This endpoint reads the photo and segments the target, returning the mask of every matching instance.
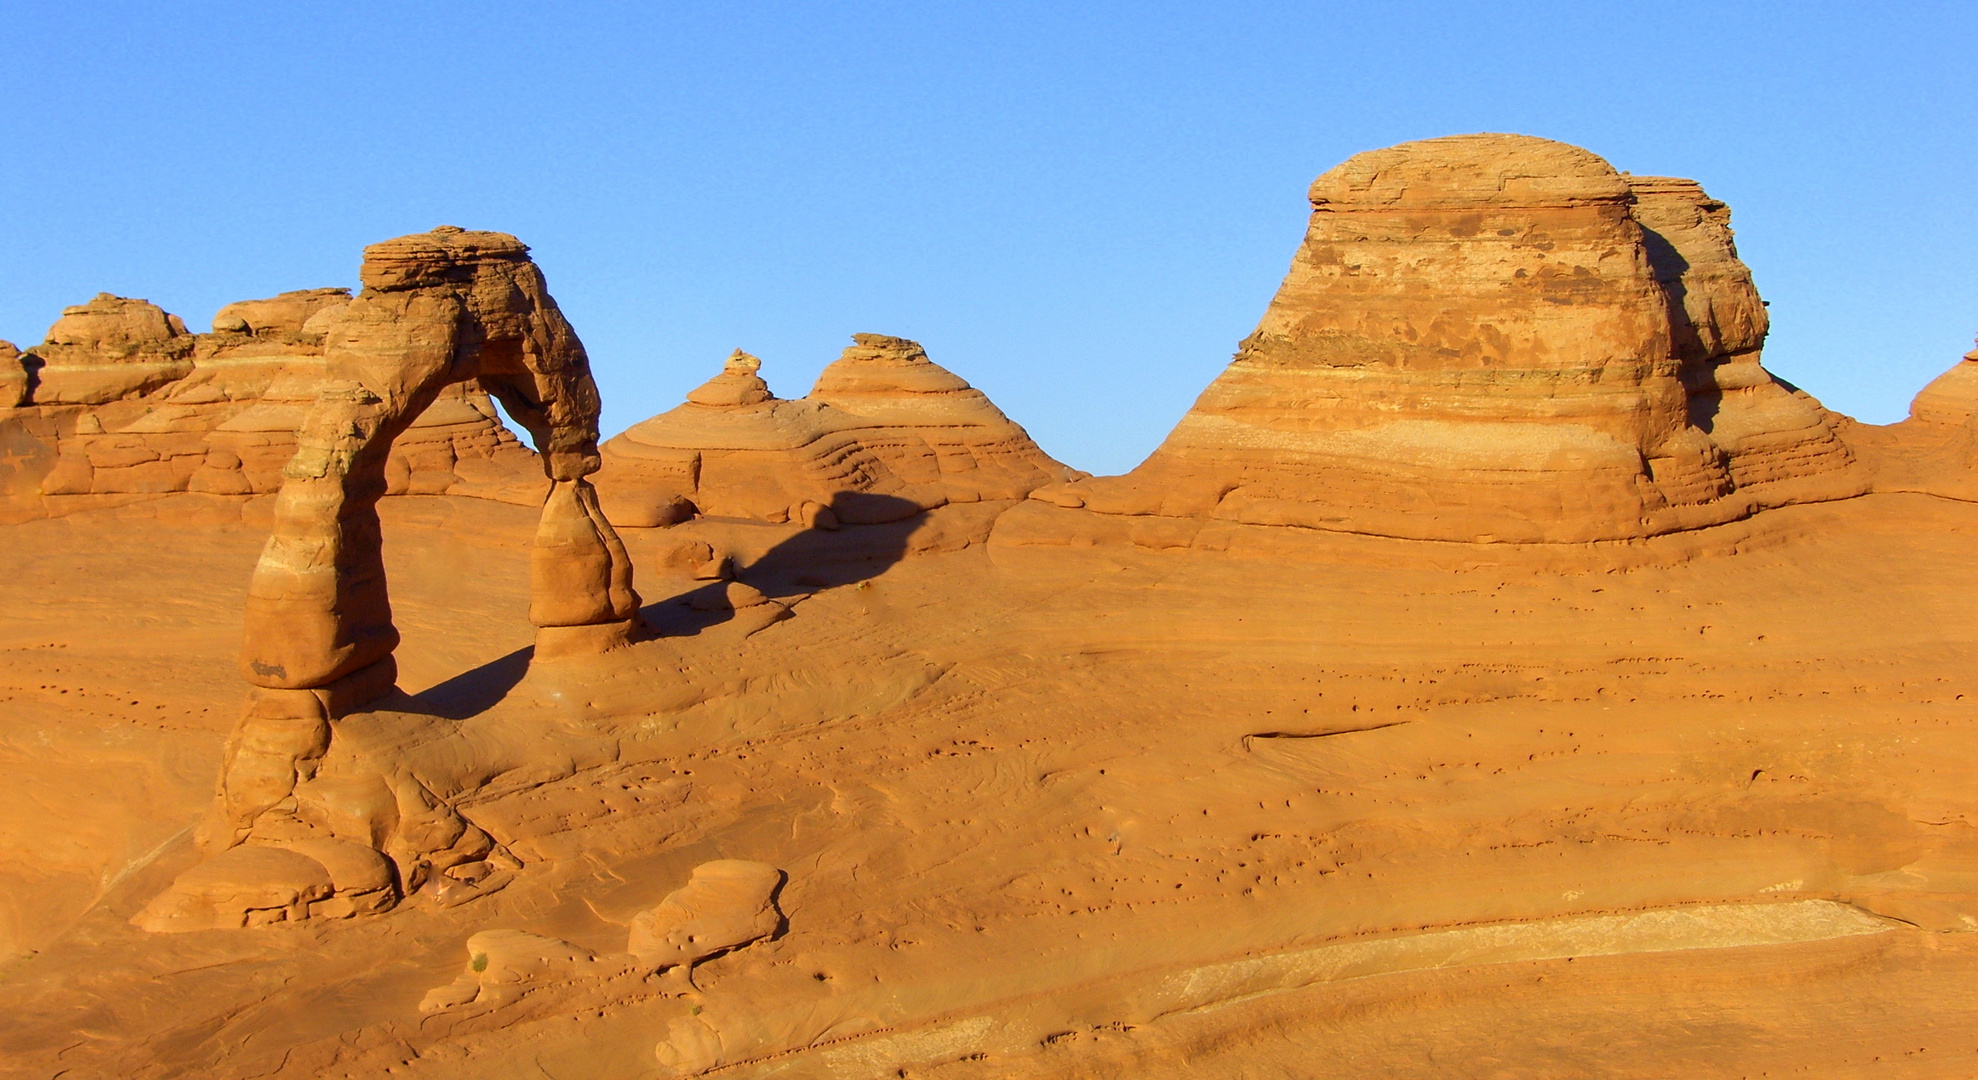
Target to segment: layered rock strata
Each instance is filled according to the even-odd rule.
[[[403,765],[383,762],[318,783],[325,760],[367,758],[337,751],[337,721],[393,690],[397,635],[387,590],[377,503],[386,492],[391,444],[450,386],[473,379],[494,394],[535,436],[549,487],[531,556],[531,621],[538,627],[537,658],[600,651],[629,642],[639,621],[631,564],[586,478],[598,469],[598,400],[582,345],[550,296],[524,245],[509,235],[444,228],[367,247],[361,274],[364,287],[324,328],[326,380],[304,418],[275,504],[275,527],[249,583],[241,672],[255,689],[229,745],[216,802],[198,837],[211,859],[153,902],[136,921],[148,929],[177,930],[306,917],[322,902],[343,914],[386,908],[397,896],[346,886],[314,842],[318,824],[340,845],[361,841],[397,863],[396,881],[417,889],[428,867],[479,864],[493,851],[487,835],[464,822]],[[344,877],[370,884],[359,859],[348,858]]]
[[[692,513],[814,524],[820,518],[858,523],[893,520],[946,504],[1021,499],[1035,488],[1077,475],[1045,454],[1023,430],[964,380],[932,361],[917,342],[874,334],[855,334],[853,345],[823,371],[808,396],[794,400],[777,400],[758,374],[759,360],[737,350],[717,376],[689,394],[686,404],[639,424],[606,443],[599,485],[617,519],[629,524],[666,524]]]
[[[296,449],[295,433],[325,379],[324,332],[352,299],[346,289],[314,289],[228,305],[216,316],[212,334],[187,334],[180,320],[147,301],[102,295],[86,305],[69,308],[40,344],[21,356],[0,348],[0,438],[12,453],[0,460],[0,501],[58,511],[76,496],[152,495],[179,492],[231,495],[271,494],[281,486],[281,470]],[[485,391],[471,381],[447,387],[397,442],[387,466],[388,491],[393,494],[452,493],[530,503],[542,497],[536,456],[504,427]]]
[[[1628,539],[1728,522],[1772,505],[1860,494],[1866,483],[1818,403],[1772,379],[1758,363],[1767,325],[1763,305],[1733,247],[1727,209],[1691,181],[1623,176],[1595,154],[1556,142],[1509,134],[1433,139],[1358,155],[1314,181],[1308,230],[1287,277],[1256,330],[1157,451],[1131,474],[1039,489],[1033,500],[1110,515],[1286,526],[1432,540],[1562,543]],[[1035,511],[1017,525],[1040,535],[1073,523],[1046,526]]]

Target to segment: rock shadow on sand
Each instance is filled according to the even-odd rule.
[[[822,590],[856,584],[877,577],[906,556],[909,538],[926,523],[926,511],[906,499],[865,493],[841,493],[832,502],[832,510],[849,523],[834,530],[806,529],[784,540],[744,567],[737,567],[734,579],[712,580],[642,608],[640,614],[653,637],[689,637],[735,618],[738,608],[758,596],[787,608]]]

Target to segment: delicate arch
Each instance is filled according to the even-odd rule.
[[[386,490],[385,463],[392,443],[448,384],[476,378],[535,437],[550,484],[532,558],[532,618],[543,652],[606,647],[629,636],[639,604],[626,551],[602,514],[586,477],[598,469],[598,397],[582,344],[551,298],[524,245],[509,235],[444,228],[367,247],[361,274],[364,289],[327,333],[327,382],[303,425],[276,504],[274,531],[253,574],[247,605],[243,674],[256,686],[277,690],[319,689],[344,682],[359,696],[391,685],[390,656],[400,638],[392,622],[376,503]]]

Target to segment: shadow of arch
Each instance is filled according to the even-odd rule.
[[[874,578],[904,558],[911,535],[926,524],[926,513],[915,503],[888,496],[861,495],[860,516],[890,518],[874,524],[846,525],[835,531],[805,530],[781,542],[739,571],[737,577],[774,599],[789,601],[829,588],[850,585]],[[404,698],[392,706],[398,710],[457,721],[469,719],[496,706],[526,677],[535,649],[526,646]],[[734,618],[734,610],[725,604],[726,580],[702,584],[640,609],[648,638],[690,637]]]
[[[497,704],[526,676],[534,653],[532,645],[463,672],[424,690],[407,696],[402,710],[452,720],[464,720],[483,713]]]
[[[910,536],[926,523],[926,512],[917,504],[897,497],[857,493],[854,514],[870,524],[847,524],[835,531],[805,530],[787,538],[737,572],[737,578],[780,602],[796,600],[828,588],[850,585],[876,577],[905,557]],[[640,612],[651,632],[660,637],[689,637],[735,617],[724,598],[728,582],[714,580],[645,607]],[[834,509],[845,498],[833,499]]]

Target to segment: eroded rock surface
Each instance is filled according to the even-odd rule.
[[[632,923],[627,949],[648,971],[685,966],[773,934],[782,920],[773,899],[784,877],[780,870],[762,863],[743,860],[720,860],[696,866],[688,885],[668,895],[656,908],[639,914]]]
[[[1120,481],[1051,482],[1001,520],[1045,548],[972,543],[1007,506],[985,465],[1022,449],[957,379],[896,339],[861,339],[802,402],[775,401],[754,358],[738,353],[668,421],[625,490],[678,526],[612,534],[595,492],[595,436],[575,346],[513,238],[442,230],[373,247],[362,298],[317,289],[230,310],[192,344],[193,374],[112,402],[15,410],[74,439],[113,436],[164,393],[214,393],[207,410],[271,400],[264,382],[308,345],[341,382],[308,388],[245,659],[259,687],[235,724],[240,578],[267,536],[244,497],[102,501],[0,530],[0,920],[0,1074],[30,1076],[929,1076],[949,1080],[1305,1075],[1322,1059],[1395,1080],[1478,1070],[1581,1077],[1615,1070],[1702,1077],[1901,1071],[1963,1077],[1978,1050],[1978,860],[1975,503],[1953,486],[1970,478],[1977,353],[1923,392],[1903,425],[1838,420],[1757,366],[1765,318],[1716,205],[1688,181],[1610,176],[1571,148],[1524,144],[1525,165],[1479,164],[1474,139],[1419,173],[1346,170],[1323,230],[1340,262],[1303,255],[1262,335],[1176,436],[1177,452]],[[466,377],[505,393],[545,446],[529,510],[480,498],[383,499],[421,394]],[[1433,542],[1363,533],[1405,509],[1422,537],[1452,522],[1538,543]],[[55,452],[0,426],[0,492]],[[615,648],[634,595],[625,553],[646,567],[653,635]],[[925,447],[937,480],[907,482]],[[223,761],[221,797],[191,834]]]

